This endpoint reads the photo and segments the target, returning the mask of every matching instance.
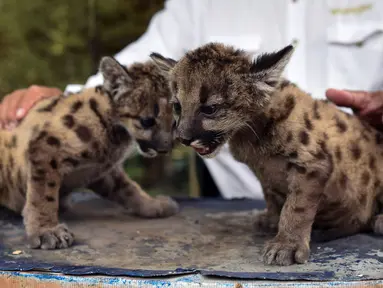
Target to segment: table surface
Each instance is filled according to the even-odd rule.
[[[51,251],[31,250],[26,247],[21,218],[5,210],[0,213],[0,251],[3,255],[0,259],[0,285],[6,281],[28,283],[27,287],[33,287],[34,283],[55,283],[70,284],[70,287],[89,287],[98,283],[103,287],[116,287],[129,285],[133,287],[201,287],[260,287],[264,286],[293,287],[300,285],[315,287],[326,285],[345,287],[383,285],[383,238],[367,234],[362,234],[326,243],[313,243],[309,264],[284,267],[262,265],[260,252],[264,242],[272,236],[254,231],[252,225],[252,219],[264,206],[263,202],[248,200],[208,200],[178,199],[182,209],[178,215],[165,219],[140,219],[132,216],[113,204],[100,199],[84,192],[74,196],[74,205],[62,217],[75,234],[76,242],[72,248]]]

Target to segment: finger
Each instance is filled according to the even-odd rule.
[[[17,115],[18,119],[19,119],[23,118],[32,107],[40,100],[62,94],[61,90],[60,90],[56,88],[38,87],[32,86],[27,90],[29,90],[28,92],[19,104],[18,107]]]
[[[19,89],[21,90],[17,90],[12,93],[8,95],[4,98],[0,107],[0,122],[3,128],[9,122],[8,119],[8,111],[10,106],[12,106],[12,102],[14,102],[16,97],[16,102],[18,98],[22,97],[23,93],[25,93],[26,89]]]
[[[2,128],[4,128],[6,120],[7,114],[7,109],[9,101],[9,99],[15,92],[12,93],[8,95],[6,95],[2,101],[0,108],[0,121]]]
[[[363,110],[368,106],[370,101],[371,101],[372,97],[371,93],[366,92],[362,91],[336,90],[338,89],[328,89],[326,92],[326,97],[336,105],[351,108],[355,110]]]
[[[15,123],[13,124],[15,127],[16,121],[17,123],[16,113],[18,106],[18,105],[26,95],[25,90],[24,92],[15,94],[10,97],[9,98],[6,109],[6,120],[5,118],[6,124]]]
[[[3,129],[3,123],[1,119],[0,120],[0,129]],[[1,103],[0,108],[0,113],[3,105]]]
[[[3,101],[2,104],[0,106],[0,129],[3,129],[4,127],[5,119],[4,121],[5,117],[3,113],[3,110],[5,105]]]

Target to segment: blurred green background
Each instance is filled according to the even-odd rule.
[[[27,87],[32,84],[53,86],[64,89],[68,83],[84,83],[88,77],[96,73],[100,57],[107,55],[113,55],[142,35],[154,13],[163,8],[164,1],[153,0],[24,0],[0,0],[0,96],[2,97],[16,89]],[[196,187],[193,174],[189,168],[189,151],[179,145],[170,156],[163,156],[153,159],[144,159],[140,156],[136,156],[126,162],[126,169],[129,175],[143,186],[151,194],[162,193],[172,195],[186,195],[196,193]]]

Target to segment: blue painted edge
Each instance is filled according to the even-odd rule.
[[[34,272],[30,273],[20,272],[14,272],[0,271],[0,276],[13,277],[18,277],[26,279],[30,279],[43,282],[50,282],[54,281],[68,284],[97,285],[131,285],[135,283],[141,287],[169,287],[171,286],[178,287],[177,284],[181,284],[182,286],[204,282],[201,278],[196,275],[183,276],[171,279],[133,279],[118,277],[81,277],[77,276],[42,273]],[[378,286],[383,285],[383,280],[355,281],[350,280],[346,282],[340,281],[320,282],[322,287],[331,287],[344,286],[347,282],[347,285],[354,284],[357,288],[360,284],[365,285]],[[306,287],[310,283],[305,282],[301,283],[297,282],[283,283],[285,282],[257,282],[257,287],[276,287],[281,286],[298,287],[302,286]],[[220,279],[215,281],[214,285],[217,287],[233,287],[233,279],[230,280]]]
[[[30,279],[42,282],[50,282],[54,281],[68,284],[72,284],[99,285],[101,284],[106,285],[127,285],[135,283],[146,286],[143,287],[159,287],[170,286],[175,283],[180,283],[184,284],[189,283],[194,283],[198,282],[197,277],[193,276],[187,276],[181,277],[174,279],[133,279],[118,277],[112,277],[108,276],[104,277],[82,277],[69,275],[65,275],[45,273],[34,272],[28,273],[16,271],[12,272],[4,271],[0,271],[0,276],[13,277],[18,277],[26,279]]]

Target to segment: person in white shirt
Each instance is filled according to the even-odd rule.
[[[187,51],[209,42],[216,41],[242,48],[255,54],[274,51],[290,43],[296,44],[296,49],[284,75],[317,98],[327,97],[338,105],[349,107],[378,126],[382,125],[383,103],[383,92],[369,92],[383,89],[383,1],[343,0],[337,1],[271,0],[267,1],[255,0],[167,0],[165,4],[165,8],[154,15],[146,32],[135,42],[127,46],[114,57],[124,65],[149,59],[150,52],[157,52],[177,60]],[[216,158],[204,160],[222,196],[227,199],[244,197],[262,199],[262,189],[258,180],[248,167],[234,160],[226,147]],[[6,96],[0,107],[0,123],[3,128],[12,129],[34,103],[40,99],[58,94],[59,90],[55,88],[32,86],[26,89],[18,90]],[[96,74],[86,81],[85,87],[95,86],[102,82],[101,74]],[[69,84],[65,91],[74,92],[83,86]],[[342,89],[365,91],[360,92],[330,89],[326,91],[327,86]]]

